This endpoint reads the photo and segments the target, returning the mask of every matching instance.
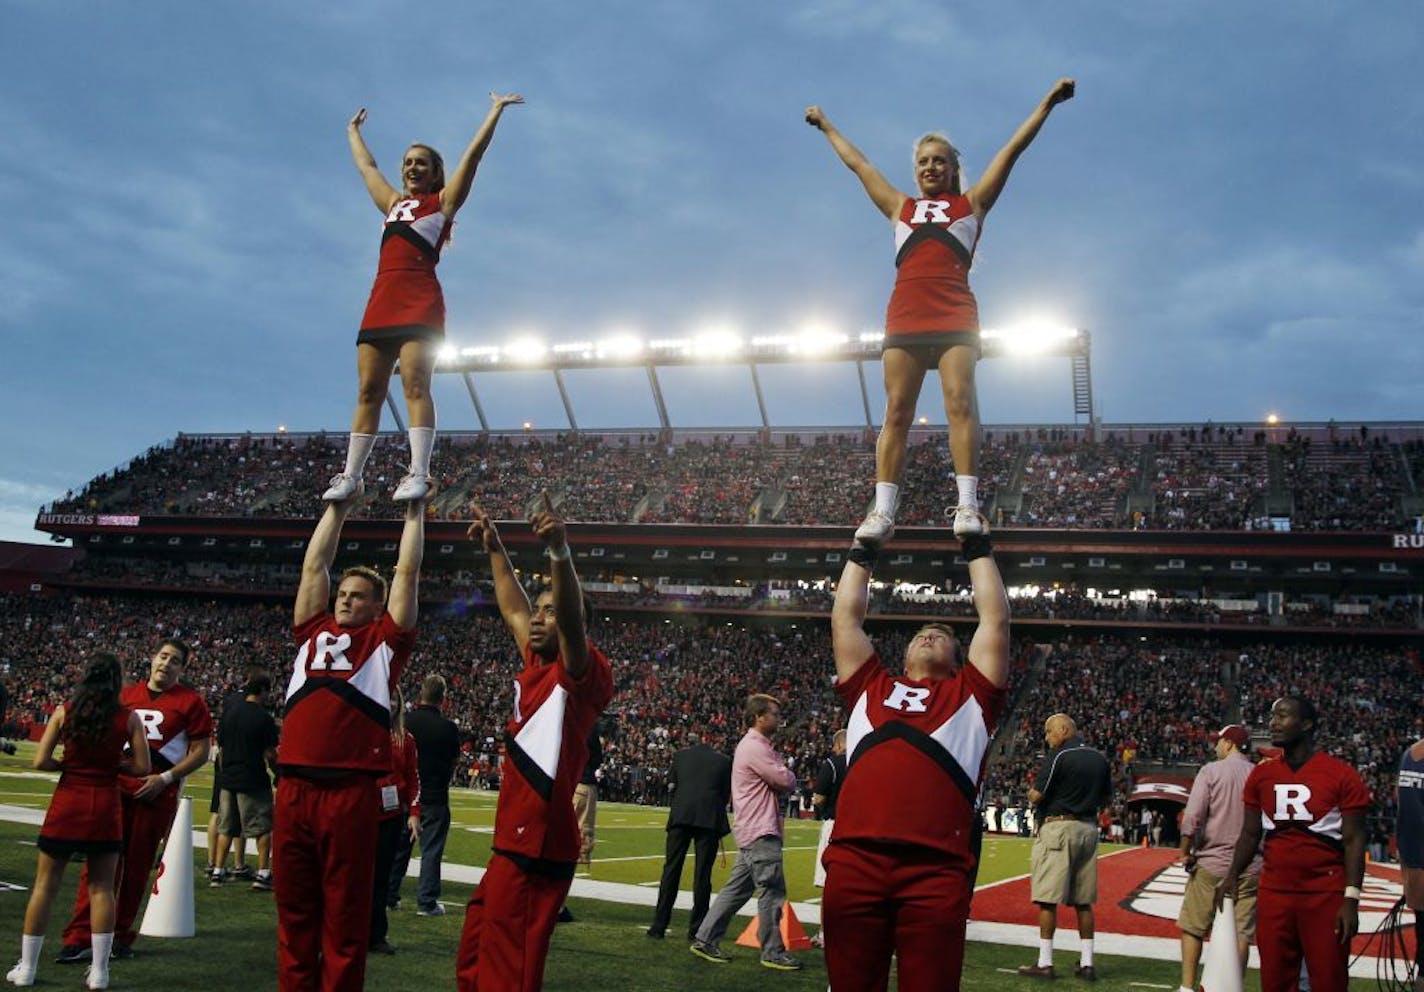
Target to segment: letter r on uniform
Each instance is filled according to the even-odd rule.
[[[1275,800],[1275,811],[1272,819],[1279,821],[1287,820],[1300,821],[1310,821],[1312,817],[1305,806],[1312,794],[1310,788],[1302,784],[1274,784]]]
[[[146,739],[151,740],[162,740],[161,728],[163,720],[163,713],[159,710],[137,708],[134,712],[138,715],[144,727]]]
[[[911,224],[920,225],[928,222],[944,224],[951,224],[952,220],[947,211],[950,202],[941,200],[922,200],[916,201],[914,213],[911,220]]]
[[[889,697],[884,701],[883,705],[901,712],[919,713],[926,712],[927,708],[925,701],[931,694],[931,690],[927,688],[908,686],[895,681],[893,690]]]

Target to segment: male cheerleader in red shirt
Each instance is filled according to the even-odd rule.
[[[934,622],[921,627],[906,649],[903,674],[891,674],[863,629],[876,548],[854,541],[837,588],[832,614],[832,636],[838,693],[847,706],[847,770],[838,800],[835,826],[822,862],[826,870],[822,914],[828,976],[835,992],[885,992],[891,955],[897,955],[900,992],[942,992],[959,988],[967,920],[977,860],[975,799],[982,777],[988,746],[1005,700],[1010,641],[1008,600],[992,551],[986,522],[979,521],[985,532],[962,539],[979,623],[967,649],[967,665],[950,627]]]
[[[457,959],[457,987],[462,992],[537,992],[542,986],[544,964],[556,920],[570,888],[583,843],[572,799],[588,757],[588,740],[595,721],[613,695],[609,660],[588,639],[586,613],[563,522],[555,513],[546,493],[530,523],[549,554],[550,586],[530,605],[492,520],[476,504],[468,533],[490,556],[498,606],[525,663],[515,682],[514,711],[506,730],[504,771],[497,806],[492,855],[482,881],[468,902]]]
[[[1264,835],[1263,862],[1258,888],[1256,941],[1261,963],[1262,992],[1295,992],[1303,957],[1314,992],[1347,992],[1349,944],[1358,931],[1358,908],[1364,872],[1365,839],[1364,820],[1371,797],[1354,767],[1314,748],[1318,714],[1311,700],[1289,694],[1273,702],[1269,725],[1272,745],[1283,749],[1282,758],[1260,762],[1247,779],[1242,793],[1247,813],[1228,874],[1217,887],[1215,905],[1219,908],[1226,893],[1235,892],[1240,875],[1252,861]]]
[[[151,774],[138,778],[120,774],[124,843],[116,885],[116,910],[112,958],[121,960],[130,957],[137,934],[134,924],[162,844],[170,832],[176,813],[183,779],[207,762],[214,727],[210,711],[201,693],[178,682],[190,658],[189,646],[178,639],[165,639],[151,658],[148,680],[123,687],[119,704],[133,710],[141,718],[149,745]],[[73,917],[64,931],[62,948],[56,960],[60,963],[76,963],[92,959],[87,869],[80,876]]]
[[[307,547],[294,608],[294,638],[299,648],[286,693],[286,710],[278,747],[280,778],[274,804],[273,844],[274,888],[278,914],[278,979],[280,992],[358,992],[363,988],[382,797],[376,781],[390,771],[392,693],[411,655],[416,635],[418,581],[424,542],[424,503],[408,502],[389,599],[385,578],[369,567],[348,568],[340,578],[333,611],[328,612],[330,571],[352,500],[329,503]]]

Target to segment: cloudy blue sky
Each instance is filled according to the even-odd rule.
[[[374,269],[380,222],[348,158],[343,125],[357,106],[368,106],[367,140],[390,175],[411,139],[458,154],[485,112],[490,88],[522,91],[529,103],[506,114],[441,266],[455,343],[480,345],[531,333],[553,344],[621,329],[676,336],[716,324],[767,334],[814,321],[852,332],[877,325],[893,278],[891,232],[801,113],[815,102],[896,182],[910,188],[909,143],[924,129],[947,130],[977,172],[1059,75],[1076,76],[1079,97],[1057,111],[1017,169],[986,227],[974,280],[987,326],[1045,317],[1092,329],[1097,408],[1107,422],[1256,421],[1273,409],[1288,419],[1419,419],[1424,365],[1424,90],[1418,77],[1424,25],[1417,2],[983,3],[881,0],[443,4],[4,0],[0,100],[0,332],[4,341],[0,396],[0,538],[26,538],[38,504],[178,432],[344,428],[354,392],[353,338]],[[988,423],[1071,420],[1066,368],[1047,359],[1034,365],[989,361],[981,370],[981,404]],[[861,416],[851,366],[767,370],[771,418],[782,424],[851,424]],[[666,374],[672,419],[684,425],[754,424],[757,412],[744,370]],[[640,375],[572,375],[581,426],[642,426],[657,420]],[[549,377],[484,375],[479,389],[495,426],[561,426],[564,417]],[[437,385],[443,427],[477,425],[455,379]],[[941,420],[931,388],[922,412]]]

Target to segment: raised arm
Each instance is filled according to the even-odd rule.
[[[441,193],[442,213],[451,218],[464,204],[468,196],[479,164],[492,139],[496,127],[505,107],[524,102],[522,96],[515,94],[498,94],[490,92],[491,107],[488,113],[455,168],[447,178],[446,186]]]
[[[847,140],[827,118],[819,106],[811,106],[805,112],[805,121],[823,133],[844,165],[855,174],[876,206],[887,218],[894,220],[898,215],[907,197],[890,184],[885,178],[869,161],[860,150]]]
[[[548,549],[550,565],[551,587],[560,652],[569,677],[575,680],[581,679],[587,670],[589,662],[588,645],[581,588],[568,543],[565,523],[555,512],[546,490],[541,496],[540,507],[531,520],[532,528]]]
[[[988,167],[966,194],[977,216],[981,221],[998,199],[1017,160],[1033,141],[1052,109],[1058,104],[1072,98],[1075,88],[1074,79],[1066,78],[1059,80],[991,161]]]
[[[489,556],[497,603],[502,616],[522,655],[525,651],[529,640],[530,602],[516,575],[493,521],[477,503],[471,507],[472,521],[467,531],[468,538],[480,545]]]
[[[842,682],[853,676],[874,654],[874,647],[864,629],[864,622],[868,608],[869,584],[875,553],[856,540],[852,545],[835,592],[831,616],[832,645],[837,679]]]
[[[405,517],[398,554],[398,559],[391,587],[387,608],[393,621],[402,628],[411,629],[416,625],[418,610],[418,588],[425,541],[425,504],[418,499],[406,502]]]
[[[330,592],[330,570],[334,561],[342,527],[351,507],[351,501],[329,502],[308,543],[304,558],[293,614],[294,625],[298,626],[327,609]]]
[[[366,108],[360,108],[348,123],[347,132],[348,140],[354,162],[374,203],[382,213],[388,213],[400,194],[385,178],[380,171],[374,157],[365,143],[360,130],[366,119]]]
[[[968,661],[996,687],[1002,688],[1008,681],[1010,646],[1010,610],[1007,596],[1000,572],[993,557],[986,523],[983,535],[967,537],[961,545],[968,563],[973,599],[979,622],[968,648]]]

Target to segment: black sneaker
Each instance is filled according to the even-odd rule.
[[[396,954],[396,948],[387,941],[382,941],[374,943],[369,946],[370,953],[386,955],[392,955]]]
[[[761,965],[766,968],[785,971],[794,971],[801,970],[804,964],[785,951],[764,954],[761,958]]]
[[[271,874],[262,875],[260,874],[255,876],[251,887],[253,891],[258,891],[271,892],[273,887]]]
[[[730,956],[723,952],[718,944],[697,940],[690,945],[690,951],[697,956],[712,963],[725,964],[731,961]]]
[[[575,918],[566,905],[559,912],[556,922],[561,924],[574,922]]]
[[[216,869],[210,877],[209,884],[210,888],[218,888],[222,887],[226,879],[226,873],[221,869]]]
[[[126,960],[133,959],[136,955],[131,945],[122,943],[116,941],[111,948],[111,960]]]
[[[255,878],[256,874],[254,869],[245,864],[235,869],[230,875],[234,880],[249,881]]]
[[[92,946],[88,944],[81,945],[73,944],[65,944],[61,949],[55,960],[57,964],[75,964],[88,962],[92,960]]]

